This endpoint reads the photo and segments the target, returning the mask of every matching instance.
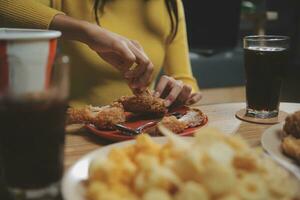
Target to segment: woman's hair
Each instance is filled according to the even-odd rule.
[[[177,33],[178,29],[179,18],[178,15],[178,10],[177,1],[175,0],[165,0],[165,4],[167,8],[170,19],[171,24],[170,37],[171,41],[174,39]],[[111,0],[95,0],[94,3],[94,12],[96,19],[97,24],[100,25],[100,22],[98,12],[98,10],[99,8],[102,13],[104,12],[104,7],[107,2]],[[144,0],[147,1],[149,0]]]

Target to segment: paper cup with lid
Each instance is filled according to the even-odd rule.
[[[50,83],[52,68],[56,52],[57,42],[57,38],[61,36],[61,32],[48,30],[27,29],[0,28],[0,95],[8,92],[9,93],[15,95],[20,95],[28,93],[32,93],[42,91],[48,88]]]

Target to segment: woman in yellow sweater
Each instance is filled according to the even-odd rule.
[[[109,103],[123,95],[130,95],[131,89],[147,87],[150,83],[150,88],[154,88],[154,82],[163,66],[166,75],[159,80],[155,90],[155,96],[164,95],[167,107],[177,101],[191,104],[201,100],[196,81],[192,75],[188,54],[188,49],[184,15],[182,3],[180,0],[86,0],[28,0],[24,1],[14,0],[0,0],[0,27],[38,28],[43,29],[56,29],[62,32],[61,49],[63,53],[69,55],[72,61],[71,80],[71,99],[75,102],[87,103],[97,105],[104,105]],[[131,68],[135,62],[137,67]],[[101,25],[96,25],[97,20]]]

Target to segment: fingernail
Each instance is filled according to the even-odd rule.
[[[159,92],[155,91],[157,92],[154,92],[154,96],[157,97],[161,96],[160,95]]]
[[[171,101],[169,100],[165,100],[165,106],[167,107],[171,105]]]

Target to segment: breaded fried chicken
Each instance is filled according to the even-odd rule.
[[[170,130],[175,133],[180,133],[185,130],[184,129],[188,128],[188,124],[186,122],[178,120],[175,116],[167,116],[169,117],[164,117],[160,123],[164,125],[164,126]]]
[[[284,138],[282,142],[282,148],[284,153],[300,162],[300,139],[297,139],[292,136],[288,136]]]
[[[191,109],[184,115],[180,118],[178,119],[174,116],[166,116],[158,123],[163,125],[174,133],[178,133],[177,134],[182,132],[187,128],[195,127],[202,124],[204,119],[204,116],[202,112],[198,109]],[[151,135],[159,135],[160,133],[158,127],[158,125],[151,127],[146,129],[145,132],[150,134]]]
[[[163,124],[163,125],[174,133],[180,133],[186,129],[187,128],[188,128],[187,124],[183,122],[181,122],[174,116],[165,116],[167,117],[163,117],[163,119],[157,124],[155,126],[149,127],[142,131],[148,134],[153,136],[160,135],[160,132],[158,128],[158,124]]]
[[[187,127],[195,127],[201,125],[204,119],[204,115],[202,111],[198,109],[193,108],[191,109],[183,116],[178,120],[185,123],[189,126]]]
[[[284,153],[289,156],[300,162],[300,111],[298,111],[290,115],[285,119],[285,123],[283,129],[287,137],[284,137],[281,146],[282,148]]]
[[[134,96],[125,96],[121,97],[118,101],[124,106],[125,111],[127,111],[135,113],[140,113],[146,114],[148,113],[160,115],[167,113],[167,108],[164,103],[164,100],[160,98],[154,97],[149,90],[145,90],[145,91],[136,92]]]
[[[284,128],[283,128],[286,133],[286,134],[294,136],[296,138],[300,139],[300,111],[298,111],[293,114],[288,116],[285,121]]]
[[[74,108],[69,108],[67,112],[68,116],[68,120],[67,120],[69,124],[80,123],[90,123],[96,126],[97,128],[102,129],[114,129],[114,124],[125,122],[126,118],[124,110],[122,104],[116,102],[110,105],[101,107],[87,106],[83,108],[78,109]]]

